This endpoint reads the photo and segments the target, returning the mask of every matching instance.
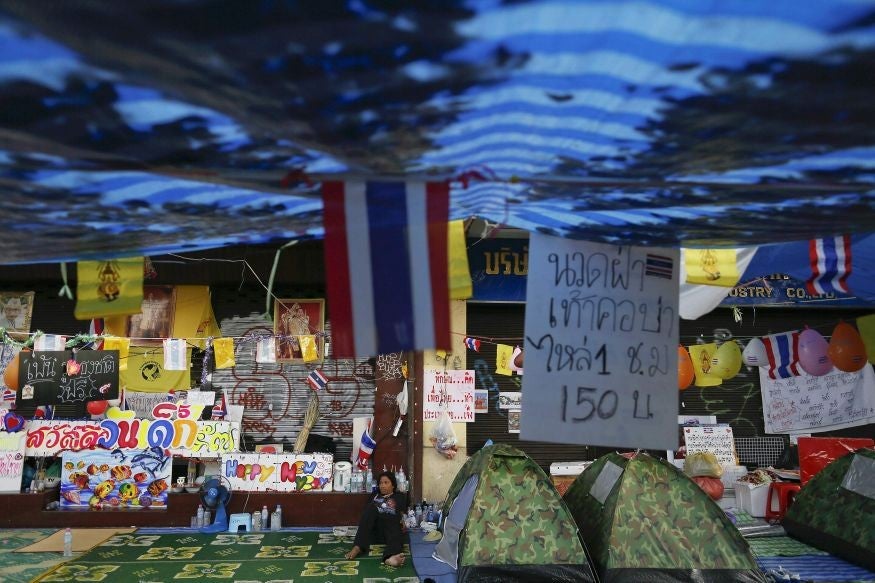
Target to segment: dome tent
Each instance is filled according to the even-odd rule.
[[[445,520],[442,539],[435,549],[434,558],[457,568],[458,581],[533,582],[561,581],[592,582],[596,581],[576,526],[562,499],[540,467],[522,451],[508,445],[498,444],[483,448],[470,458],[457,473],[443,505]]]
[[[564,499],[576,522],[602,582],[696,582],[766,582],[765,577],[759,569],[746,541],[721,510],[698,485],[666,461],[641,453],[628,458],[615,452],[599,458],[574,481],[565,494]]]
[[[875,449],[863,448],[835,460],[814,476],[801,490],[788,510],[782,524],[790,536],[871,570],[875,570]]]

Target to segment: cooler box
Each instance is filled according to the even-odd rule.
[[[567,490],[579,474],[583,472],[592,462],[555,462],[550,465],[550,474],[552,483],[560,495],[564,495]]]
[[[744,482],[735,482],[734,486],[735,496],[737,507],[743,510],[754,517],[764,518],[766,514],[766,507],[768,496],[769,484],[754,485]]]

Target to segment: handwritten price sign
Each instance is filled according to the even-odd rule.
[[[679,250],[618,246],[550,237],[535,233],[531,237],[525,325],[526,373],[523,382],[521,439],[591,445],[672,449],[678,445],[677,422],[678,399],[677,378]]]

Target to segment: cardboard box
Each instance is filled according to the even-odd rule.
[[[754,485],[744,482],[735,482],[734,486],[735,496],[738,508],[742,509],[753,517],[764,518],[766,514],[766,507],[769,489],[769,484]]]
[[[571,485],[575,480],[577,476],[559,476],[551,475],[551,480],[554,486],[560,495],[563,496]]]
[[[587,467],[593,463],[592,461],[581,461],[577,462],[555,462],[550,464],[550,476],[576,476],[583,472]]]

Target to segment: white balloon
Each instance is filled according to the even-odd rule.
[[[765,346],[760,338],[752,338],[745,348],[742,354],[742,359],[745,364],[749,366],[765,366],[769,364]]]

